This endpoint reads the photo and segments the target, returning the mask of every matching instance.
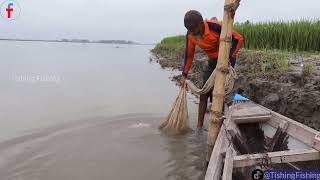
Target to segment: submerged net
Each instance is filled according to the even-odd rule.
[[[182,134],[188,132],[190,129],[188,125],[188,113],[186,95],[186,88],[185,86],[181,87],[181,88],[179,93],[167,118],[160,126],[159,128],[170,134]]]
[[[186,91],[186,87],[187,85],[190,89],[190,90],[197,94],[205,94],[212,90],[214,86],[215,80],[215,76],[216,72],[215,69],[207,81],[204,85],[202,89],[200,89],[194,85],[191,81],[187,80],[186,81],[185,86],[181,87],[180,91],[168,116],[166,120],[161,124],[159,128],[170,134],[182,134],[188,132],[190,129],[188,125],[188,111],[187,106]],[[225,86],[226,94],[228,94],[232,91],[235,79],[237,79],[237,76],[235,71],[230,65],[229,69],[229,73],[227,74]]]

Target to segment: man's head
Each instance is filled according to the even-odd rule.
[[[191,34],[196,35],[197,35],[201,34],[203,21],[203,17],[202,16],[198,11],[194,10],[190,10],[185,14],[184,21],[184,25]]]

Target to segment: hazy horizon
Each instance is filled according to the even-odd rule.
[[[0,38],[21,39],[38,39],[59,40],[64,38],[69,39],[110,40],[128,40],[143,43],[155,43],[160,41],[163,37],[182,34],[185,34],[186,31],[183,25],[183,17],[186,11],[192,9],[199,10],[207,20],[214,16],[221,20],[223,13],[224,0],[203,0],[197,1],[191,0],[179,1],[159,0],[155,1],[139,0],[135,1],[123,0],[77,0],[61,1],[63,0],[48,1],[34,0],[24,1],[18,0],[21,10],[21,15],[18,19],[11,21],[7,21],[1,17],[0,26],[4,27],[0,33]],[[278,20],[320,19],[320,14],[318,8],[320,5],[320,1],[316,0],[298,1],[284,0],[276,1],[278,0],[261,1],[248,0],[242,1],[236,16],[235,22],[243,22],[247,20],[254,22]]]

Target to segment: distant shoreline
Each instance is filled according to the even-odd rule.
[[[148,43],[140,43],[132,41],[118,40],[102,40],[94,41],[78,39],[71,39],[53,40],[45,40],[23,39],[14,39],[4,38],[0,38],[0,41],[16,41],[33,42],[54,42],[71,43],[87,43],[104,44],[113,44],[122,45],[120,44],[127,45],[154,45],[156,44]]]

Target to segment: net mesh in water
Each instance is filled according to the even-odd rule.
[[[186,94],[186,88],[185,86],[181,87],[181,88],[177,98],[176,99],[171,110],[171,111],[167,117],[167,119],[161,124],[159,128],[169,134],[182,134],[187,133],[190,129],[188,123],[188,112]]]

